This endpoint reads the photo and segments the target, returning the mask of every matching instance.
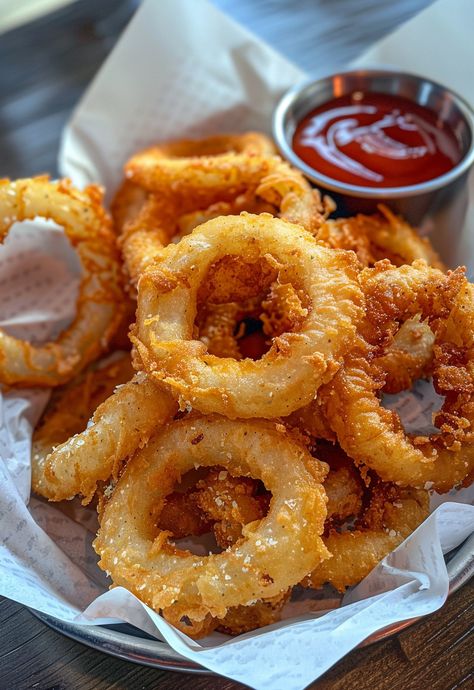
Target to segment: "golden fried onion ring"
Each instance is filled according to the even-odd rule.
[[[81,283],[76,316],[73,322],[55,341],[36,346],[0,331],[0,381],[9,385],[36,386],[57,386],[69,380],[106,349],[122,318],[123,306],[123,294],[120,282],[120,269],[115,241],[109,218],[101,206],[102,193],[98,187],[89,187],[83,192],[76,191],[67,180],[52,183],[46,176],[30,179],[22,179],[12,182],[7,179],[0,180],[0,243],[4,240],[12,224],[17,221],[32,220],[37,217],[50,218],[63,227],[66,235],[77,252],[84,272]]]
[[[232,635],[238,635],[270,625],[280,620],[283,607],[291,597],[292,588],[274,597],[258,601],[254,605],[231,607],[224,618],[216,620],[217,630],[224,633]]]
[[[233,201],[218,201],[212,204],[208,208],[181,214],[177,222],[179,238],[189,234],[199,225],[212,219],[220,216],[237,215],[244,211],[258,215],[260,213],[269,213],[272,215],[277,215],[278,211],[277,207],[260,199],[255,195],[254,190],[240,195]]]
[[[317,397],[307,405],[295,411],[283,420],[287,424],[298,429],[302,432],[316,439],[326,439],[324,440],[335,442],[337,438],[335,433],[326,419],[324,411],[322,407],[320,398]]]
[[[31,455],[32,477],[32,491],[49,499],[49,484],[44,475],[45,467],[44,462],[46,457],[58,446],[84,430],[96,409],[112,395],[116,387],[127,382],[134,375],[129,352],[100,368],[89,368],[64,387],[55,389],[44,413],[33,434]]]
[[[274,417],[287,414],[309,402],[320,384],[333,375],[339,357],[343,355],[355,333],[356,323],[360,316],[362,296],[357,285],[352,253],[329,250],[318,245],[311,235],[299,227],[266,215],[244,215],[211,220],[176,245],[169,245],[160,258],[140,279],[137,322],[131,338],[145,368],[151,376],[168,384],[184,403],[204,412],[216,412],[231,417]],[[193,339],[193,329],[199,288],[211,266],[224,256],[245,257],[251,264],[263,258],[277,269],[281,283],[291,283],[307,297],[308,314],[297,332],[285,333],[274,339],[270,350],[258,361],[247,359],[241,361],[209,355],[203,342]]]
[[[366,577],[377,564],[381,560],[400,544],[429,516],[429,495],[427,491],[398,487],[378,482],[371,492],[370,504],[355,530],[339,532],[333,529],[324,538],[324,542],[331,554],[331,558],[324,561],[307,577],[303,581],[303,585],[313,588],[318,588],[328,582],[342,592],[348,587],[356,584]]]
[[[421,321],[418,314],[402,324],[384,353],[377,361],[378,365],[385,373],[385,383],[383,389],[386,393],[394,394],[410,388],[416,380],[430,375],[433,356],[433,348],[435,337],[428,324]]]
[[[143,374],[139,372],[132,380],[116,389],[114,393],[97,408],[86,429],[71,438],[57,447],[46,457],[40,453],[34,462],[34,491],[52,501],[68,500],[77,495],[82,495],[84,504],[89,503],[97,488],[97,483],[116,479],[125,459],[144,445],[159,426],[169,421],[177,411],[177,406],[171,396]]]
[[[387,258],[396,266],[409,264],[418,259],[423,259],[430,265],[443,271],[445,267],[428,238],[423,238],[401,218],[392,213],[385,205],[379,204],[379,214],[369,216],[360,214],[354,217],[329,220],[321,224],[317,232],[317,239],[331,247],[355,251],[361,264],[366,267],[372,266],[379,260]],[[429,374],[432,355],[432,349],[434,337],[428,326],[415,317],[402,325],[391,346],[386,349],[382,365],[386,374],[385,393],[396,393],[410,387],[416,379]]]
[[[290,222],[301,225],[313,234],[317,232],[328,216],[335,208],[334,202],[326,195],[322,200],[318,190],[312,188],[304,176],[297,170],[281,159],[274,157],[271,162],[271,170],[260,182],[256,189],[251,187],[233,202],[219,202],[197,212],[185,214],[179,219],[179,224],[181,235],[189,234],[196,226],[220,215],[236,215],[242,211],[256,214],[266,212],[276,215]]]
[[[404,322],[383,354],[376,358],[377,365],[384,373],[383,392],[393,394],[410,389],[416,380],[430,375],[433,356],[434,335],[429,326],[420,320],[419,314]],[[336,435],[325,417],[321,399],[317,398],[309,404],[291,414],[285,421],[291,426],[295,426],[302,431],[317,439],[325,439],[329,441],[336,441]]]
[[[474,341],[472,325],[474,321],[474,289],[459,270],[446,275],[420,261],[410,266],[394,268],[387,262],[379,262],[374,269],[365,269],[362,276],[367,303],[368,336],[376,342],[383,337],[384,328],[420,313],[434,331],[433,381],[438,394],[445,395],[445,402],[433,420],[440,430],[439,434],[413,437],[405,433],[397,414],[382,407],[376,393],[384,384],[384,373],[368,347],[362,344],[347,356],[343,365],[321,396],[325,407],[325,414],[345,451],[359,464],[366,465],[376,471],[383,480],[396,482],[403,486],[434,488],[441,493],[459,484],[472,471],[474,463]]]
[[[261,156],[257,159],[246,153],[246,164],[239,173],[237,183],[235,175],[229,173],[228,156],[209,156],[204,160],[208,175],[211,171],[214,184],[203,187],[195,184],[194,178],[198,164],[189,159],[179,159],[180,168],[184,165],[189,173],[188,177],[180,174],[176,180],[172,179],[162,189],[143,197],[143,190],[129,179],[125,180],[112,205],[114,217],[121,230],[120,243],[130,278],[134,286],[143,271],[172,239],[190,233],[198,224],[222,215],[237,214],[242,211],[257,213],[268,212],[301,225],[313,233],[319,228],[332,208],[327,199],[322,204],[319,192],[313,190],[303,175],[276,156]],[[167,164],[175,165],[175,159],[166,160],[158,156],[157,171]],[[133,181],[137,176],[137,161],[133,158],[129,163],[135,172],[132,176]],[[182,142],[173,142],[169,147],[181,147]],[[205,140],[194,144],[206,144]],[[148,160],[149,153],[142,154]]]
[[[228,190],[232,187],[241,194],[253,180],[255,185],[261,178],[262,171],[267,169],[269,158],[275,154],[273,143],[264,135],[253,131],[244,134],[232,135],[219,135],[197,140],[177,140],[151,147],[134,155],[125,165],[125,174],[128,179],[151,192],[164,192],[172,186],[175,193],[191,193],[205,201],[209,192],[217,198],[216,192]]]
[[[396,266],[409,264],[418,259],[423,259],[430,265],[441,270],[446,270],[444,265],[428,239],[420,237],[416,231],[400,217],[395,215],[385,205],[381,204],[378,207],[380,214],[370,215],[361,214],[348,218],[329,220],[322,224],[317,233],[317,239],[331,247],[341,249],[352,250],[356,253],[361,264],[366,267],[371,266],[378,261],[387,258]]]
[[[257,599],[269,599],[279,595],[301,579],[329,555],[321,540],[326,514],[326,497],[321,484],[328,466],[313,459],[306,450],[275,424],[261,420],[237,421],[211,417],[197,418],[191,416],[170,425],[155,436],[128,464],[102,514],[101,526],[94,547],[100,557],[99,567],[110,572],[115,584],[124,586],[171,621],[190,620],[190,630],[211,615],[222,619],[231,607],[248,605]],[[167,540],[169,534],[156,527],[165,497],[172,491],[175,481],[193,467],[220,465],[236,476],[252,476],[262,480],[273,495],[268,513],[261,521],[245,525],[242,539],[227,551],[203,557],[179,549]]]

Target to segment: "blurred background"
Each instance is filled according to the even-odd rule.
[[[0,0],[0,167],[0,174],[16,177],[47,171],[57,173],[56,160],[61,131],[75,105],[104,60],[139,4],[137,0]],[[302,0],[212,0],[213,4],[255,33],[311,74],[320,74],[347,64],[375,42],[430,4],[432,0]],[[194,4],[205,0],[188,0]]]

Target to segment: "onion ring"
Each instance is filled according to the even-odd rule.
[[[247,606],[239,606],[229,609],[225,617],[215,621],[217,629],[221,632],[232,635],[239,635],[243,633],[267,626],[280,620],[283,607],[287,603],[291,596],[292,588],[289,589],[271,598],[258,601],[254,604]]]
[[[429,326],[420,320],[418,315],[401,324],[400,328],[383,354],[376,359],[379,368],[383,370],[384,374],[383,392],[393,394],[410,389],[416,380],[429,376],[432,368],[434,335]],[[317,398],[308,405],[294,412],[284,421],[317,439],[323,439],[334,442],[337,438],[329,423],[325,418],[321,400]]]
[[[269,493],[256,495],[257,481],[247,477],[232,477],[226,470],[218,469],[209,472],[207,476],[197,482],[194,497],[194,502],[197,507],[213,523],[212,528],[217,544],[224,549],[235,544],[242,536],[243,525],[262,519],[267,512],[270,499]]]
[[[322,439],[333,442],[337,441],[337,437],[324,415],[324,411],[319,395],[307,405],[297,410],[283,420],[285,424],[295,428],[315,439]]]
[[[243,211],[258,215],[260,213],[269,213],[272,215],[277,215],[278,209],[274,206],[257,198],[251,189],[250,191],[239,196],[233,201],[218,201],[207,208],[182,214],[178,219],[177,223],[178,229],[178,236],[181,237],[188,235],[198,226],[207,221],[220,216],[233,215],[238,215]]]
[[[409,389],[417,379],[425,378],[430,375],[433,356],[433,348],[435,337],[429,326],[425,323],[420,321],[419,314],[401,324],[400,328],[382,356],[377,360],[379,365],[385,373],[385,380],[383,391],[392,394]]]
[[[374,269],[365,269],[362,276],[367,303],[366,335],[374,344],[382,343],[386,330],[417,313],[421,314],[435,334],[433,362],[433,377],[435,389],[446,398],[441,410],[434,415],[434,422],[441,432],[427,437],[406,435],[397,414],[382,407],[376,393],[383,386],[385,376],[370,346],[361,342],[345,359],[344,365],[321,394],[324,405],[325,414],[345,451],[359,464],[366,465],[376,471],[383,480],[396,482],[403,486],[424,487],[443,492],[462,482],[474,466],[474,344],[472,325],[474,321],[474,287],[467,282],[459,269],[446,275],[419,262],[395,269],[387,262],[379,262]]]
[[[73,322],[55,341],[36,346],[8,335],[0,330],[0,381],[9,385],[33,386],[57,386],[71,379],[106,349],[122,318],[123,302],[118,255],[110,220],[101,205],[102,193],[98,187],[89,187],[83,192],[76,191],[67,180],[52,183],[46,176],[29,179],[23,179],[12,182],[7,179],[0,180],[0,243],[4,240],[14,222],[34,219],[39,216],[52,219],[64,228],[64,232],[76,250],[84,272],[81,284],[76,316]]]
[[[132,216],[124,225],[119,240],[129,279],[134,287],[137,283],[139,278],[145,270],[160,254],[161,250],[169,244],[172,240],[180,237],[178,220],[180,212],[187,211],[192,215],[192,210],[200,206],[200,202],[194,199],[192,195],[179,196],[173,189],[166,194],[158,195],[153,194],[149,195],[137,214]],[[220,202],[217,206],[227,204],[230,210],[234,205],[230,202]],[[249,204],[249,207],[256,208],[256,204]],[[211,213],[209,217],[216,217],[216,213]],[[203,211],[197,211],[199,215]]]
[[[134,286],[145,268],[172,238],[189,232],[199,223],[221,215],[235,214],[243,210],[256,213],[269,211],[315,232],[333,207],[327,197],[322,204],[319,193],[313,189],[302,175],[274,154],[273,144],[264,135],[249,133],[242,135],[217,136],[195,141],[189,140],[170,142],[141,152],[132,157],[125,166],[126,179],[112,204],[113,214],[121,232],[121,245],[128,272]]]
[[[170,199],[164,196],[150,195],[143,204],[138,214],[125,224],[122,232],[119,237],[119,243],[125,264],[127,275],[134,289],[139,278],[148,265],[152,264],[155,258],[166,245],[172,240],[174,233],[176,213],[176,204]]]
[[[190,417],[173,423],[156,435],[128,464],[103,511],[101,525],[94,547],[100,557],[99,567],[110,572],[116,586],[123,585],[170,620],[189,621],[189,633],[209,616],[224,618],[229,608],[276,596],[301,579],[328,555],[320,539],[326,514],[326,498],[321,484],[328,466],[313,459],[304,447],[294,441],[273,423],[260,420],[241,422],[209,417],[199,418]],[[243,538],[229,550],[203,557],[179,550],[167,541],[168,533],[155,528],[164,500],[178,478],[194,467],[220,465],[236,476],[252,476],[263,481],[272,494],[269,512],[259,523],[251,523],[243,529]]]
[[[94,495],[98,483],[116,479],[125,459],[145,444],[159,426],[169,421],[177,411],[177,405],[171,397],[143,374],[138,373],[132,380],[116,389],[115,393],[98,407],[86,429],[57,447],[47,457],[41,456],[35,460],[35,491],[52,501],[68,500],[79,494],[84,497],[83,504],[87,505]]]
[[[239,135],[219,135],[197,140],[179,140],[161,144],[135,154],[125,165],[125,174],[128,179],[150,192],[163,192],[172,188],[176,194],[187,194],[191,192],[205,204],[213,202],[209,200],[209,190],[215,201],[222,191],[233,189],[242,194],[253,180],[255,185],[261,178],[263,171],[268,170],[269,159],[276,153],[273,144],[265,135],[253,132]]]
[[[133,373],[129,353],[103,367],[81,373],[77,380],[73,381],[63,388],[56,389],[33,435],[31,456],[32,460],[32,490],[39,495],[45,495],[43,485],[47,486],[44,475],[44,460],[53,451],[54,447],[65,442],[72,436],[83,431],[97,407],[105,401],[114,391],[115,387],[129,381]]]
[[[119,191],[113,204],[114,215],[121,229],[120,241],[124,258],[131,281],[135,286],[140,275],[159,253],[161,249],[174,239],[190,232],[198,223],[223,215],[236,214],[243,210],[254,213],[269,212],[301,225],[313,233],[322,224],[330,210],[327,198],[322,204],[319,193],[312,189],[301,173],[276,157],[261,159],[260,173],[241,173],[242,185],[236,187],[233,177],[229,176],[226,166],[220,173],[222,181],[214,187],[199,188],[199,195],[191,182],[179,178],[180,183],[172,182],[159,194],[151,194],[141,203],[140,193],[132,182],[126,180]],[[217,176],[223,162],[217,157],[207,159],[206,166],[210,167],[213,159]],[[203,205],[211,203],[208,209],[202,210]],[[188,160],[191,172],[195,169]],[[185,233],[181,232],[184,221]],[[246,189],[242,194],[244,182]]]
[[[332,555],[330,559],[321,563],[310,575],[303,580],[303,586],[318,588],[327,582],[342,592],[348,587],[358,583],[387,555],[418,527],[429,514],[429,496],[427,491],[399,487],[378,483],[371,491],[370,505],[354,531],[338,532],[332,529],[328,536],[324,537],[324,542]]]
[[[388,258],[396,266],[409,264],[418,259],[424,259],[429,265],[444,271],[445,267],[428,239],[420,237],[417,232],[400,217],[395,216],[384,204],[378,205],[380,215],[369,216],[360,214],[354,217],[329,220],[322,224],[316,236],[318,240],[333,248],[352,250],[356,253],[361,264],[366,267],[371,266],[381,259]]]
[[[312,188],[304,176],[297,170],[284,161],[277,160],[272,171],[260,182],[255,194],[279,209],[279,216],[289,222],[300,225],[313,234],[317,233],[329,214],[335,210],[335,205],[332,199],[326,195],[322,199],[318,190]]]
[[[352,258],[350,252],[337,252],[319,246],[310,234],[296,226],[266,215],[254,216],[244,215],[211,220],[176,245],[168,245],[161,258],[140,279],[137,323],[131,339],[143,364],[152,377],[167,383],[181,400],[203,412],[217,412],[230,417],[274,417],[291,413],[311,400],[320,384],[329,379],[355,334],[356,324],[361,314],[362,295],[358,286]],[[264,258],[275,265],[282,283],[290,282],[305,294],[308,302],[308,315],[298,332],[284,334],[274,339],[270,350],[258,361],[247,359],[239,362],[229,358],[218,358],[207,354],[204,343],[192,339],[198,291],[211,265],[224,256],[245,256],[254,262]]]
[[[224,549],[228,548],[241,539],[244,525],[262,519],[268,510],[270,494],[257,494],[259,482],[248,477],[233,477],[223,468],[211,468],[208,473],[185,493],[174,492],[167,496],[158,523],[159,528],[170,532],[175,539],[213,531],[218,545]],[[198,632],[199,636],[210,633],[215,628],[227,634],[235,635],[268,625],[280,619],[281,610],[290,597],[292,587],[285,592],[269,599],[260,600],[251,605],[231,607],[223,619],[211,618],[207,619],[204,628]],[[187,626],[173,619],[172,624],[187,633]]]
[[[318,190],[312,188],[304,176],[297,170],[279,159],[273,158],[272,170],[261,181],[256,189],[251,189],[233,202],[222,202],[211,205],[208,209],[184,215],[179,220],[181,235],[189,234],[198,225],[220,215],[236,215],[243,211],[256,214],[266,212],[302,226],[313,234],[317,232],[328,216],[335,208],[334,202],[326,195],[322,200]]]

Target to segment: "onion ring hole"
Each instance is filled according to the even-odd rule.
[[[382,392],[381,405],[387,409],[395,411],[399,416],[402,425],[404,430],[407,434],[413,434],[422,436],[436,434],[440,434],[440,429],[432,423],[431,418],[433,413],[437,412],[442,409],[445,397],[436,393],[431,377],[430,380],[418,379],[411,388],[406,390],[403,395]]]
[[[72,323],[76,314],[80,282],[83,272],[80,261],[68,237],[61,226],[49,219],[38,218],[34,221],[27,220],[14,222],[0,249],[0,288],[2,299],[0,305],[0,320],[3,330],[12,337],[21,338],[31,344],[39,345],[55,338]],[[37,313],[41,313],[42,318],[38,318]]]
[[[246,261],[241,257],[225,256],[211,265],[199,291],[197,315],[195,321],[196,336],[207,346],[209,354],[221,357],[231,357],[238,360],[247,358],[258,360],[271,348],[273,339],[287,332],[297,332],[308,312],[307,300],[302,290],[290,283],[280,283],[277,269],[264,258],[252,263]]]
[[[203,467],[191,470],[184,475],[171,493],[166,496],[156,527],[169,533],[169,539],[180,549],[199,555],[221,552],[238,541],[241,536],[243,525],[262,519],[267,514],[271,496],[261,481],[248,477],[234,477],[225,468],[217,466],[209,468]],[[199,443],[198,436],[195,443]]]

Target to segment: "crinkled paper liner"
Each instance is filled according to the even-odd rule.
[[[55,505],[30,497],[30,450],[32,430],[48,398],[47,390],[7,391],[0,396],[0,594],[63,621],[92,624],[126,621],[171,645],[179,654],[214,671],[259,689],[284,687],[288,690],[301,690],[368,636],[390,624],[433,612],[444,604],[448,591],[448,579],[443,555],[464,541],[474,530],[473,491],[434,499],[441,504],[409,538],[343,599],[341,606],[324,613],[320,608],[334,606],[334,599],[311,598],[290,610],[292,619],[233,639],[217,633],[200,642],[188,639],[122,587],[107,592],[106,576],[96,566],[97,558],[90,544],[97,526],[94,511],[80,507],[77,501]],[[303,76],[299,70],[205,2],[193,5],[185,0],[145,1],[85,96],[65,133],[61,156],[61,169],[79,185],[94,181],[102,182],[111,194],[121,179],[121,165],[133,151],[158,139],[254,128],[268,131],[271,111],[280,94]],[[27,223],[11,233],[0,255],[0,325],[15,335],[39,341],[54,336],[73,316],[79,276],[78,262],[61,232],[44,223]],[[401,410],[405,421],[414,423],[429,412],[437,401],[421,386],[414,394],[388,401]]]

